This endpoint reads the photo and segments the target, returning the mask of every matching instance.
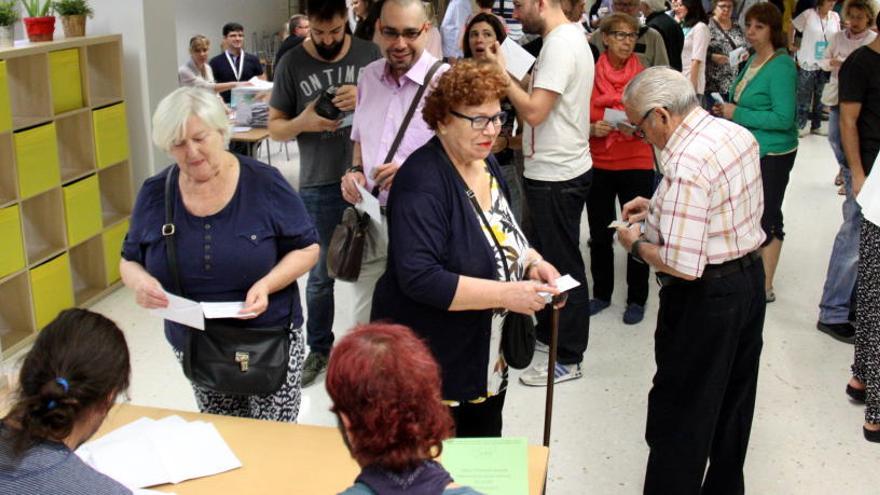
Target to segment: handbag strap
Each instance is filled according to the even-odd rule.
[[[507,282],[512,280],[511,274],[503,248],[484,213],[482,208],[476,198],[474,191],[469,187],[459,171],[449,159],[444,150],[440,149],[444,159],[455,172],[464,189],[467,196],[480,218],[483,225],[490,234],[501,258]],[[494,180],[494,176],[490,173],[491,180]]]
[[[387,154],[383,163],[390,163],[393,159],[416,110],[428,86],[431,82],[435,73],[443,64],[442,60],[437,60],[427,73],[422,84],[417,91],[402,122],[395,138]]]
[[[711,21],[722,33],[733,48],[734,49],[738,48],[739,46],[732,38],[726,30],[724,30],[722,26],[712,17]]]
[[[178,167],[173,164],[166,177],[165,186],[165,196],[164,200],[165,208],[165,222],[162,227],[162,234],[165,239],[166,255],[169,272],[177,294],[183,297],[184,295],[180,278],[177,259],[175,238],[176,228],[173,222],[174,204],[174,187],[173,183],[174,173]]]

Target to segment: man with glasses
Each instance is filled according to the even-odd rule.
[[[567,303],[560,313],[558,361],[553,372],[556,383],[582,377],[581,363],[588,344],[589,330],[589,295],[585,267],[579,246],[581,216],[584,211],[591,181],[592,160],[588,149],[590,99],[594,81],[594,61],[581,25],[570,22],[563,9],[565,0],[514,0],[514,14],[521,22],[525,33],[542,35],[543,45],[534,67],[528,93],[515,81],[508,85],[507,96],[524,122],[523,142],[524,166],[524,190],[532,228],[526,233],[533,247],[563,274],[569,274],[580,282],[580,286],[568,292]],[[539,362],[519,376],[522,383],[531,386],[546,386],[549,372],[547,362]],[[537,336],[542,349],[546,351],[551,329],[551,309],[537,313]],[[498,49],[497,53],[488,53],[487,57],[495,61],[506,71],[503,53]]]
[[[355,38],[346,32],[347,8],[345,0],[309,0],[307,6],[311,32],[309,38],[285,54],[276,72],[269,113],[269,129],[272,139],[279,141],[297,140],[300,153],[299,193],[318,231],[321,250],[320,260],[310,272],[306,288],[307,316],[307,340],[310,352],[304,364],[302,386],[309,386],[325,368],[334,338],[332,331],[334,316],[334,280],[329,276],[326,266],[327,249],[335,226],[339,224],[347,204],[340,193],[340,179],[351,162],[353,151],[350,123],[346,123],[345,114],[354,111],[358,80],[365,67],[382,56],[375,44]]]
[[[670,66],[670,60],[664,39],[658,31],[651,27],[641,26],[639,30],[639,37],[636,41],[634,52],[639,58],[644,67],[663,66]],[[640,0],[613,0],[612,6],[613,12],[625,13],[638,19],[640,10]],[[605,49],[600,36],[594,36],[591,41],[601,54]],[[678,49],[679,58],[682,50]]]
[[[305,38],[309,37],[310,29],[309,20],[307,16],[302,14],[297,14],[290,17],[288,24],[288,29],[290,34],[287,38],[283,40],[276,53],[274,66],[277,70],[283,55],[296,46],[303,42]]]
[[[623,205],[623,218],[630,226],[617,228],[618,240],[627,253],[655,268],[661,288],[655,343],[656,372],[648,401],[646,439],[650,448],[644,494],[745,493],[743,470],[754,410],[765,311],[764,272],[758,249],[765,238],[760,222],[764,204],[758,145],[751,132],[736,124],[710,115],[700,107],[690,80],[670,68],[654,67],[641,72],[627,86],[622,97],[627,118],[637,126],[636,134],[653,145],[664,177],[651,199],[639,197]]]
[[[351,136],[354,146],[352,165],[342,180],[342,196],[353,205],[363,200],[355,184],[359,184],[369,192],[378,186],[380,205],[385,205],[397,170],[410,154],[431,139],[433,133],[422,118],[423,102],[431,87],[425,92],[390,162],[385,161],[410,105],[421,86],[432,82],[425,80],[429,72],[438,60],[425,49],[430,25],[422,0],[386,0],[383,5],[378,25],[380,46],[385,58],[371,63],[364,71],[357,89],[358,95]],[[357,323],[369,323],[374,286],[385,270],[387,254],[387,226],[384,218],[381,227],[371,222],[359,278],[355,284],[355,318]],[[449,66],[443,65],[435,71],[434,80],[447,70]]]

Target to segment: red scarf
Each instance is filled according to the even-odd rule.
[[[594,88],[591,97],[591,106],[590,119],[592,123],[603,119],[605,108],[623,110],[622,97],[623,91],[627,83],[644,69],[638,58],[633,52],[620,70],[616,68],[610,63],[607,53],[602,53],[596,63],[595,70]],[[627,136],[621,132],[614,130],[604,139],[606,150],[618,142],[626,142],[638,139],[634,137]],[[593,138],[599,140],[604,138]]]

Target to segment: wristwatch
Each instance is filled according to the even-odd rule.
[[[362,165],[352,165],[347,171],[347,173],[364,173],[364,169]]]
[[[632,243],[629,255],[636,261],[643,264],[647,264],[645,260],[642,257],[639,252],[639,246],[644,243],[651,244],[647,241],[642,239],[637,239]]]

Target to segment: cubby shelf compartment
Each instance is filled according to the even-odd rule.
[[[29,55],[6,59],[8,85],[12,114],[13,127],[18,130],[51,121],[53,116],[52,101],[50,95],[50,86],[48,58],[46,53],[36,53]]]
[[[74,298],[75,305],[81,305],[101,294],[108,285],[106,279],[102,236],[98,235],[77,246],[71,248],[70,253]]]
[[[74,297],[71,272],[70,255],[64,253],[30,270],[31,293],[33,298],[35,327],[41,329],[55,318],[60,311],[74,306]]]
[[[55,188],[45,193],[22,202],[22,219],[28,264],[34,265],[65,250],[66,246],[66,229],[64,219],[63,195],[61,188]]]
[[[53,100],[53,110],[56,115],[85,107],[86,98],[83,92],[84,86],[83,75],[81,69],[82,51],[78,48],[50,51],[48,55],[50,80]]]
[[[34,334],[34,327],[28,273],[24,271],[0,282],[0,300],[4,304],[0,304],[0,347],[4,354],[10,354],[16,350],[17,344],[21,343]]]
[[[103,230],[101,201],[98,181],[98,177],[94,174],[63,187],[67,241],[69,246],[74,246],[87,239],[99,234]]]
[[[95,170],[95,154],[90,131],[92,127],[91,120],[91,113],[86,109],[72,112],[56,119],[56,128],[59,158],[61,170],[61,178],[64,183],[81,178]]]
[[[96,162],[98,168],[105,168],[129,159],[129,151],[126,115],[126,107],[124,102],[98,109],[92,111]]]
[[[89,100],[92,107],[99,107],[111,103],[121,102],[123,98],[122,65],[122,48],[120,42],[109,42],[91,45],[86,48],[87,54]]]
[[[131,179],[131,168],[129,162],[126,161],[99,171],[98,175],[101,199],[103,226],[108,227],[129,216],[131,212],[133,201],[133,189]]]
[[[11,132],[0,133],[0,205],[4,205],[17,199],[18,195],[17,179],[15,169],[13,136]]]
[[[120,280],[119,264],[121,256],[122,244],[129,229],[129,221],[126,219],[106,229],[102,235],[105,266],[106,284],[111,285]]]
[[[0,60],[0,132],[7,132],[11,130],[13,125],[7,72],[7,64],[5,60]]]
[[[22,232],[21,215],[21,207],[16,204],[0,209],[0,279],[25,268],[27,263],[24,247]]]
[[[39,194],[59,185],[61,181],[61,176],[58,158],[58,150],[56,129],[55,122],[16,132],[14,136],[19,192],[20,197],[27,198]]]

